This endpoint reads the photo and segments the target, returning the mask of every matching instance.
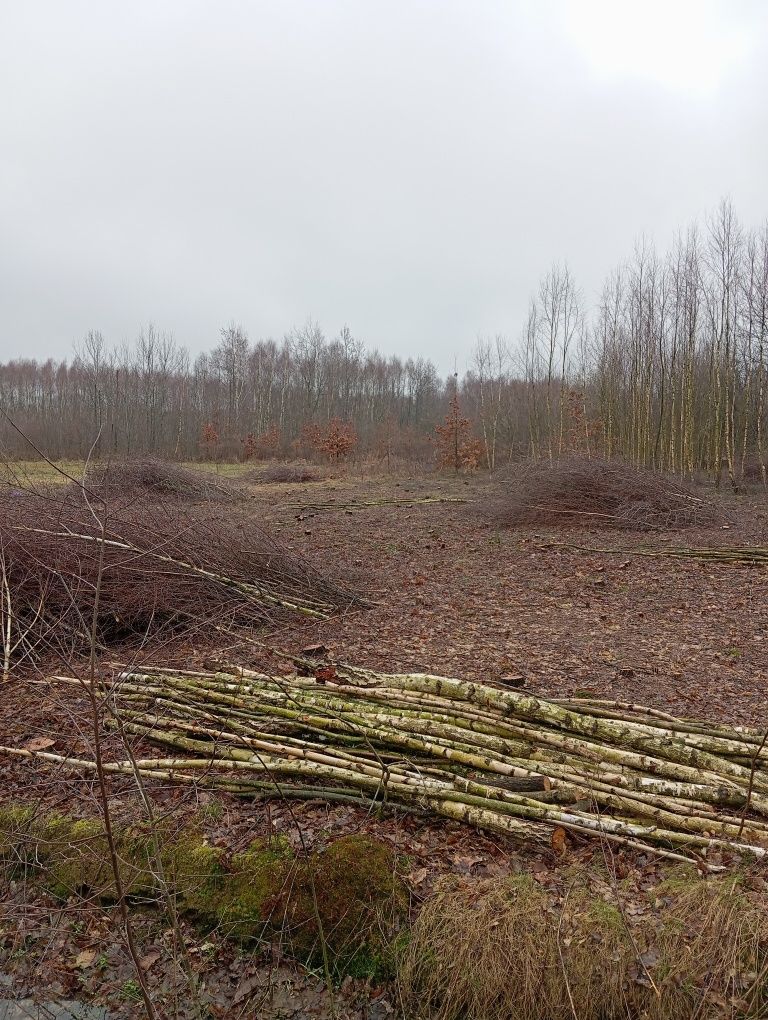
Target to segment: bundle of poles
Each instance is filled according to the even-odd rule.
[[[736,563],[768,566],[768,547],[753,546],[741,547],[674,547],[651,549],[639,547],[631,548],[600,548],[556,541],[543,544],[540,548],[563,548],[577,551],[627,556],[660,557],[701,560],[706,562],[728,564]]]
[[[768,565],[768,547],[750,547],[695,548],[677,548],[666,551],[666,555],[682,558],[693,558],[712,562],[729,563],[741,563],[763,565]]]
[[[621,702],[576,698],[550,701],[501,687],[424,674],[385,674],[340,665],[318,670],[316,676],[274,676],[229,666],[225,672],[192,672],[164,668],[121,671],[106,690],[112,725],[168,749],[166,756],[111,762],[108,770],[217,788],[243,796],[308,798],[418,811],[460,821],[535,844],[550,844],[557,829],[707,864],[708,857],[721,867],[729,852],[761,858],[768,854],[768,734],[749,728],[686,720],[650,708]],[[89,769],[89,761],[17,749],[19,753]],[[83,679],[55,677],[57,683],[82,685]]]

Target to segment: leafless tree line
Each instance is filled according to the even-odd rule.
[[[595,307],[589,311],[569,267],[556,265],[541,279],[518,343],[501,336],[477,338],[471,366],[459,383],[463,413],[472,420],[490,470],[510,459],[552,457],[575,451],[613,457],[690,476],[700,471],[735,482],[747,472],[765,481],[766,383],[768,332],[768,228],[746,230],[726,199],[705,222],[679,234],[663,255],[647,240],[638,241],[629,260],[609,274]],[[242,455],[244,437],[270,435],[274,454],[298,452],[303,426],[336,417],[353,423],[363,452],[400,445],[399,453],[422,456],[456,386],[453,376],[443,381],[430,360],[389,358],[368,349],[345,327],[330,341],[312,320],[281,339],[251,342],[241,326],[224,327],[216,348],[193,359],[173,337],[150,326],[131,344],[110,348],[100,332],[89,332],[70,362],[15,360],[0,366],[0,405],[28,435],[55,457],[82,456],[95,434],[100,434],[100,455],[153,454],[182,459],[200,457],[202,432],[209,422],[217,438],[217,455],[229,459]],[[24,455],[20,444],[8,435],[6,453]]]
[[[429,429],[439,414],[443,388],[433,365],[424,359],[403,360],[366,351],[346,327],[330,342],[317,324],[311,321],[277,341],[269,339],[251,343],[241,326],[231,325],[222,330],[218,346],[194,359],[172,336],[149,326],[133,344],[110,348],[101,332],[89,332],[69,362],[14,360],[0,366],[0,405],[25,435],[55,458],[84,456],[95,434],[100,436],[98,455],[152,454],[191,460],[212,450],[200,448],[204,427],[210,423],[217,437],[216,454],[224,458],[241,457],[244,437],[269,435],[273,453],[289,454],[304,425],[336,418],[353,422],[362,441],[370,446],[387,420],[400,430]],[[10,432],[3,436],[6,455],[27,456],[29,451],[22,439]]]
[[[463,388],[482,430],[489,468],[495,465],[499,449],[516,456],[555,457],[568,452],[623,458],[635,464],[671,471],[687,477],[703,471],[719,482],[726,477],[734,484],[747,473],[766,482],[766,358],[768,354],[768,224],[755,231],[742,227],[730,202],[725,199],[702,227],[694,226],[677,236],[669,251],[661,255],[648,240],[638,242],[630,259],[610,274],[594,311],[589,315],[568,266],[554,266],[545,276],[531,302],[522,342],[513,350],[500,338],[478,341],[473,369],[465,377]]]

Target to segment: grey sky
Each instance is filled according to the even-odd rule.
[[[196,352],[215,344],[219,327],[234,319],[254,338],[282,333],[312,315],[330,336],[345,323],[366,343],[388,353],[431,355],[443,369],[465,365],[477,332],[519,335],[529,295],[553,260],[566,259],[591,303],[607,271],[630,252],[635,237],[646,231],[664,247],[675,230],[730,195],[744,221],[757,225],[768,215],[768,3],[696,0],[479,2],[442,0],[275,0],[271,2],[220,0],[0,0],[0,358],[65,356],[74,340],[96,327],[113,341],[131,338],[150,320]]]

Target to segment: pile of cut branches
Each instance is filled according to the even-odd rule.
[[[763,858],[768,852],[768,752],[765,735],[752,729],[685,720],[637,705],[591,700],[549,701],[504,689],[426,674],[381,674],[349,667],[328,666],[309,677],[272,676],[243,669],[228,672],[126,671],[119,674],[108,695],[125,731],[170,748],[172,756],[112,763],[110,770],[217,787],[237,794],[353,801],[361,805],[384,804],[451,818],[534,843],[562,843],[566,832],[604,839],[690,861],[729,851]],[[49,759],[88,769],[91,763],[48,754]],[[76,684],[83,682],[58,676],[56,682]]]
[[[85,482],[88,489],[104,498],[122,500],[131,496],[168,498],[189,502],[205,502],[210,501],[230,503],[247,498],[243,489],[206,471],[191,469],[182,465],[149,457],[94,463],[87,471]]]
[[[251,472],[246,476],[247,480],[256,483],[303,483],[321,481],[325,478],[322,473],[310,465],[296,464],[275,464]]]
[[[637,530],[670,530],[714,524],[720,518],[712,504],[676,478],[616,461],[576,457],[552,462],[545,460],[522,466],[502,482],[498,491],[484,507],[493,520],[504,526],[528,524],[570,525]]]
[[[112,507],[95,503],[85,492],[76,490],[37,493],[10,489],[0,492],[0,581],[2,592],[3,643],[16,664],[54,650],[71,652],[90,645],[94,606],[96,610],[96,641],[103,646],[212,628],[246,631],[292,622],[303,616],[325,618],[362,600],[271,538],[250,516],[176,504],[138,501]]]

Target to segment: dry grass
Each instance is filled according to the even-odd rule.
[[[68,476],[81,478],[84,468],[84,461],[70,460],[62,460],[52,463],[41,460],[24,460],[16,461],[0,459],[0,485],[6,485],[16,488],[26,488],[44,485],[68,484]]]
[[[83,460],[58,460],[50,463],[44,460],[16,460],[0,459],[0,486],[7,484],[18,489],[44,485],[68,484],[69,476],[81,480],[87,463]],[[208,477],[213,476],[215,481],[232,480],[236,482],[244,479],[245,475],[253,469],[249,462],[196,461],[192,462],[160,462],[164,463],[172,463],[196,475],[203,473]],[[122,457],[123,461],[131,459]]]
[[[765,898],[757,902],[732,879],[704,880],[691,877],[671,881],[628,909],[605,887],[596,891],[594,878],[579,870],[564,873],[559,887],[545,888],[526,876],[486,882],[450,882],[422,907],[400,966],[400,984],[408,1016],[416,1020],[608,1020],[668,1020],[764,1017],[768,1008],[763,970],[768,964],[768,921]]]
[[[504,479],[484,509],[496,523],[506,526],[541,524],[644,530],[668,530],[717,523],[718,513],[709,501],[676,478],[631,466],[621,462],[582,458],[571,458],[553,462],[543,461],[524,465]]]

